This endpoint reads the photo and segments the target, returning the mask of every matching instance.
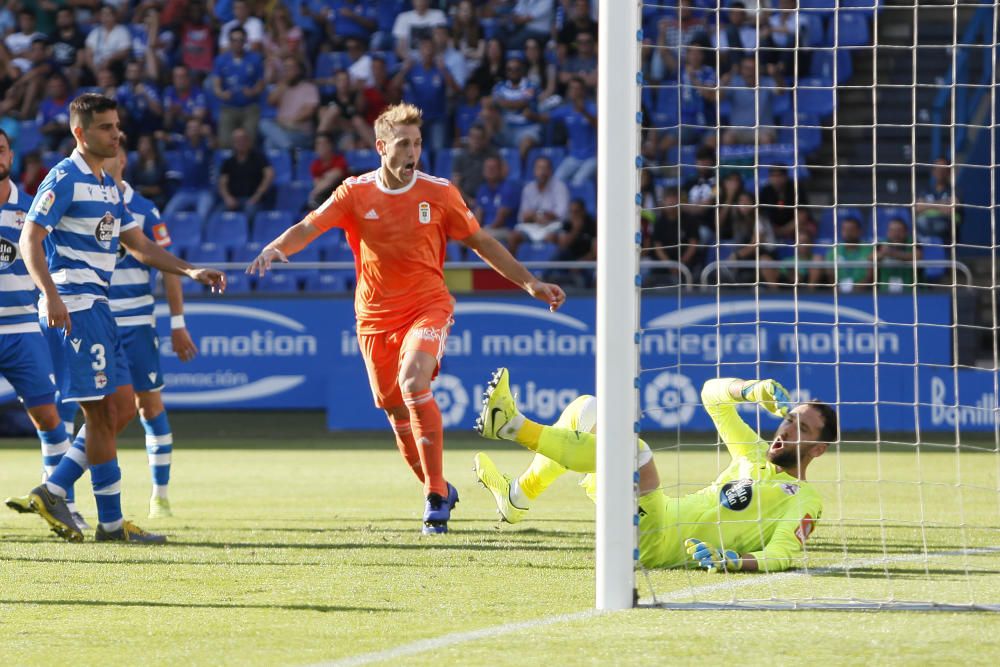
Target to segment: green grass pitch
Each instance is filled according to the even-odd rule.
[[[462,492],[449,536],[420,536],[421,494],[386,434],[331,436],[323,433],[318,415],[177,415],[173,418],[176,443],[172,491],[175,518],[154,523],[145,519],[149,477],[138,431],[130,429],[122,444],[125,513],[144,527],[166,531],[173,543],[152,548],[60,543],[37,518],[0,511],[0,664],[297,665],[336,661],[385,651],[383,664],[451,665],[635,664],[691,662],[762,664],[807,659],[820,664],[994,662],[1000,657],[1000,613],[704,611],[646,609],[581,617],[494,634],[486,629],[584,611],[593,607],[593,506],[571,479],[561,480],[531,511],[531,522],[498,528],[490,495],[473,482],[471,454],[483,445],[505,471],[520,471],[530,456],[513,446],[452,435],[447,442],[446,473]],[[841,456],[818,460],[810,471],[826,500],[824,519],[811,542],[813,576],[723,576],[691,571],[661,571],[639,576],[641,597],[655,593],[667,601],[791,598],[835,598],[1000,603],[1000,548],[996,454],[927,449],[920,458],[899,449],[878,456],[869,448],[845,449]],[[719,468],[716,449],[704,447],[677,453],[665,449],[656,455],[666,485],[706,483]],[[37,483],[37,444],[24,440],[0,444],[0,494],[22,493]],[[86,477],[80,493],[85,514],[95,517]],[[912,558],[925,545],[934,558]],[[959,553],[962,543],[983,551]],[[438,640],[422,652],[420,640]],[[963,516],[954,502],[961,492]]]

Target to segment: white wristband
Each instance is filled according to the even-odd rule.
[[[183,315],[175,315],[170,317],[170,326],[172,330],[181,329],[186,328],[185,320]]]

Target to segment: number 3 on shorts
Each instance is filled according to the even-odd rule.
[[[106,366],[105,346],[101,344],[95,344],[90,347],[90,352],[95,358],[91,365],[94,371],[102,371]]]

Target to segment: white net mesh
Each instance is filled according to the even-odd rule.
[[[747,503],[743,515],[719,511],[709,520],[722,543],[736,521],[764,547],[782,521],[811,532],[790,570],[781,574],[710,576],[697,570],[645,568],[638,580],[642,602],[669,605],[974,609],[1000,604],[1000,416],[998,397],[996,180],[997,104],[994,76],[997,18],[993,3],[850,0],[778,0],[744,3],[660,0],[642,3],[642,107],[641,206],[644,225],[643,259],[680,261],[692,274],[659,267],[642,272],[640,410],[643,435],[654,449],[664,495],[678,499],[707,487],[732,461],[701,404],[699,389],[711,377],[775,378],[799,400],[819,398],[838,410],[841,434],[809,468],[808,479],[823,500],[822,516],[814,525],[793,514],[773,519],[757,500]],[[673,503],[660,540],[643,528],[640,556],[700,532],[681,500]],[[739,414],[769,442],[780,422],[747,403]]]

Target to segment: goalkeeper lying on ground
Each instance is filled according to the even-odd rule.
[[[821,513],[822,502],[817,491],[804,479],[808,464],[823,453],[837,437],[837,414],[830,406],[814,400],[793,408],[787,391],[774,380],[748,381],[726,378],[707,381],[702,390],[702,400],[733,460],[710,486],[677,499],[664,496],[650,448],[639,439],[639,558],[645,567],[680,567],[688,564],[715,571],[782,571],[798,564],[804,544]],[[495,372],[487,390],[476,430],[485,438],[513,440],[537,453],[529,469],[516,480],[500,473],[484,453],[476,454],[475,465],[478,478],[494,496],[503,520],[513,524],[522,520],[531,501],[568,469],[589,474],[595,471],[596,439],[596,400],[591,396],[580,396],[565,410],[554,426],[543,426],[521,416],[510,392],[508,370],[502,367]],[[734,404],[751,401],[783,419],[770,446],[740,418]],[[595,481],[592,473],[581,483],[595,499]]]

